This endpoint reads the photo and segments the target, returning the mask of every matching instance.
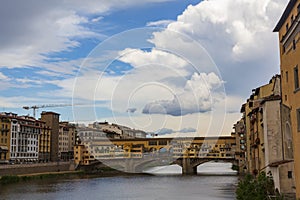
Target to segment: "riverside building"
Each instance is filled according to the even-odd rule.
[[[280,56],[280,67],[282,79],[282,103],[287,106],[290,110],[291,124],[284,124],[284,128],[292,132],[293,136],[293,140],[294,164],[295,174],[290,174],[291,176],[295,176],[296,184],[296,197],[300,199],[300,76],[299,72],[300,68],[300,6],[300,0],[290,0],[286,8],[276,26],[273,32],[278,32],[279,36]]]
[[[9,117],[4,114],[0,114],[0,164],[3,163],[8,163],[10,158],[9,150],[10,148],[10,137],[11,121]]]
[[[11,123],[10,132],[10,161],[17,163],[30,162],[37,162],[39,158],[39,137],[42,132],[44,122],[35,119],[35,118],[27,116],[17,116],[17,114],[10,113],[6,113],[6,116],[10,118]]]
[[[253,90],[251,95],[247,102],[242,106],[241,111],[243,114],[243,120],[245,127],[243,131],[246,136],[246,140],[245,169],[250,173],[256,175],[263,171],[273,176],[275,188],[276,188],[287,197],[294,196],[295,192],[295,181],[293,175],[294,171],[293,154],[293,144],[291,131],[285,127],[290,123],[290,119],[289,115],[290,109],[281,103],[281,91],[280,84],[281,80],[279,75],[275,75],[268,84],[264,85]]]

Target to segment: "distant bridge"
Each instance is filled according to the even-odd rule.
[[[145,166],[152,166],[173,164],[177,164],[182,167],[182,174],[193,174],[197,173],[197,166],[203,163],[215,160],[235,163],[235,148],[235,137],[227,137],[212,137],[180,138],[145,138],[101,140],[91,141],[83,141],[83,144],[75,146],[75,162],[82,166],[95,166],[102,163],[108,166],[124,171],[133,173],[138,172],[142,172]]]

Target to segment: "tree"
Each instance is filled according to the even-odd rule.
[[[244,179],[239,182],[238,185],[236,192],[237,198],[239,200],[267,200],[269,199],[280,200],[284,198],[275,190],[273,178],[271,173],[268,173],[268,177],[265,172],[261,172],[258,176],[257,178],[252,175],[248,174],[244,177]]]

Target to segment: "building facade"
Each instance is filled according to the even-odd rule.
[[[88,128],[98,129],[106,133],[106,136],[110,138],[128,139],[129,138],[146,138],[147,133],[141,130],[134,129],[124,126],[112,123],[113,124],[109,124],[108,122],[96,122],[92,124],[89,124]]]
[[[88,165],[92,163],[96,160],[131,158],[140,159],[146,156],[166,155],[175,160],[179,158],[209,158],[218,160],[227,159],[234,159],[235,149],[234,149],[236,138],[229,136],[225,137],[218,137],[174,138],[140,138],[101,140],[95,140],[85,144],[81,142],[74,146],[74,150],[75,164]]]
[[[51,139],[51,134],[52,130],[49,126],[48,127],[44,121],[43,124],[41,135],[40,133],[39,138],[39,162],[48,162],[50,161],[50,157]]]
[[[250,97],[242,107],[241,111],[243,114],[243,120],[245,126],[244,131],[246,141],[245,168],[250,173],[256,175],[263,171],[273,175],[275,186],[279,191],[287,196],[293,196],[295,192],[295,183],[294,178],[292,175],[294,172],[292,147],[292,135],[290,130],[281,127],[284,124],[290,124],[289,109],[281,103],[281,80],[279,75],[277,75],[272,78],[268,84],[254,89]]]
[[[290,0],[287,6],[275,28],[274,31],[279,33],[280,59],[280,67],[282,79],[282,102],[290,109],[291,121],[290,127],[293,135],[294,153],[294,164],[296,184],[296,194],[297,198],[300,198],[300,73],[299,75],[300,67],[300,4],[300,0]]]
[[[59,136],[58,140],[59,144],[59,152],[58,152],[60,160],[69,160],[74,158],[74,147],[77,133],[75,125],[68,122],[60,122],[59,125]]]
[[[10,155],[9,151],[10,147],[10,137],[11,121],[9,117],[4,114],[0,114],[0,163],[8,163],[10,159]]]
[[[51,128],[50,143],[50,160],[53,161],[58,161],[59,159],[59,114],[54,112],[42,112],[41,115],[41,120],[45,122],[47,126]]]
[[[43,122],[35,119],[35,118],[27,116],[18,116],[15,114],[10,114],[11,121],[10,144],[10,160],[15,163],[32,162],[37,162],[39,159],[39,137],[42,132]]]
[[[234,136],[236,140],[235,151],[235,157],[237,161],[240,174],[241,173],[246,173],[246,158],[245,160],[246,152],[246,143],[245,126],[244,119],[240,119],[235,125],[234,123],[234,131],[232,134],[232,136]]]

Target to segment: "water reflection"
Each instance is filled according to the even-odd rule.
[[[199,175],[236,175],[237,173],[238,172],[234,171],[231,169],[232,165],[231,163],[215,162],[209,162],[198,166],[197,169],[198,176]],[[162,174],[169,175],[181,175],[182,173],[182,169],[180,166],[176,165],[171,165],[167,166],[164,166],[154,167],[146,170],[143,172],[158,175],[164,175]]]

